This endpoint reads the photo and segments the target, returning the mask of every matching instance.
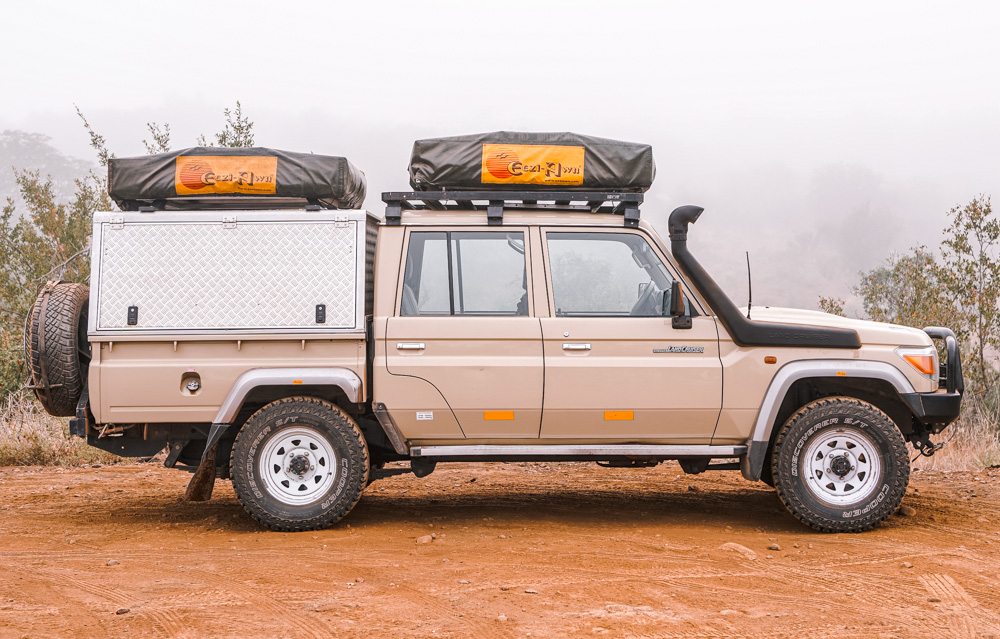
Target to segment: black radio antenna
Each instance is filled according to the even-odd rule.
[[[752,282],[750,264],[749,252],[747,250],[746,255],[748,271],[748,302],[747,319],[750,319],[750,313],[752,306]]]

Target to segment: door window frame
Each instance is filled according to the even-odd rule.
[[[531,252],[529,238],[529,227],[512,225],[499,227],[477,226],[407,226],[404,236],[397,281],[394,309],[394,317],[407,318],[500,318],[515,319],[535,317],[534,311],[535,307],[533,291]],[[406,264],[410,249],[411,233],[462,233],[464,232],[487,233],[497,233],[501,238],[504,233],[522,233],[524,245],[524,257],[527,302],[527,313],[523,315],[513,315],[482,313],[457,314],[453,312],[447,315],[403,315],[401,311],[406,271]],[[449,265],[449,280],[453,276]],[[453,291],[449,289],[449,295],[454,295]]]
[[[609,227],[568,227],[550,226],[541,228],[542,256],[550,317],[608,319],[669,319],[669,315],[665,316],[626,316],[588,315],[558,316],[556,310],[550,260],[548,237],[548,233],[580,233],[625,234],[638,236],[647,243],[673,279],[680,282],[685,298],[694,317],[712,314],[706,312],[699,296],[694,294],[687,280],[681,276],[674,262],[665,255],[656,239],[642,229],[629,229]]]

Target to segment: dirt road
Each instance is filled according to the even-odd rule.
[[[977,473],[916,473],[904,503],[917,511],[911,516],[896,515],[876,531],[858,535],[812,533],[786,513],[771,490],[747,483],[731,472],[686,476],[672,462],[653,469],[608,471],[591,464],[444,465],[427,479],[399,476],[374,482],[349,518],[329,531],[289,534],[264,531],[251,520],[234,497],[230,482],[219,481],[213,501],[199,504],[178,501],[189,475],[148,465],[74,469],[0,469],[0,638],[23,637],[530,637],[1000,637],[1000,469]]]

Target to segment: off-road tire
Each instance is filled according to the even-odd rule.
[[[772,454],[772,472],[779,497],[791,513],[802,522],[822,532],[861,532],[874,528],[896,511],[905,494],[911,472],[904,440],[899,430],[886,414],[871,404],[850,397],[829,397],[811,402],[794,413],[779,431]],[[839,470],[844,471],[851,463],[847,477],[830,471],[831,460],[844,463]],[[854,502],[851,494],[838,495],[837,490],[860,490]],[[866,475],[858,480],[863,467]],[[869,459],[865,451],[876,459]]]
[[[44,292],[40,293],[26,317],[24,336],[25,359],[30,379],[34,386],[36,395],[47,412],[55,416],[71,416],[76,414],[76,406],[83,392],[87,379],[87,370],[90,360],[90,346],[87,335],[89,288],[84,284],[61,282],[51,287],[45,306],[44,326],[40,326]],[[38,388],[45,381],[49,388]],[[44,329],[44,340],[39,339]]]
[[[254,413],[238,432],[232,451],[231,474],[236,495],[249,514],[261,524],[278,531],[303,531],[324,528],[340,520],[354,508],[368,483],[370,460],[367,444],[356,422],[337,406],[324,400],[310,397],[290,397],[272,402]],[[317,439],[320,455],[327,450],[331,459],[324,468],[323,487],[316,493],[305,492],[307,503],[287,503],[295,495],[288,486],[284,469],[274,470],[274,466],[284,466],[268,462],[266,470],[273,473],[269,478],[262,475],[262,456],[292,455],[281,447],[271,450],[276,445],[300,432]],[[320,471],[320,463],[315,444],[309,444],[314,452],[315,466]],[[293,446],[303,446],[303,455],[310,450],[300,441]],[[308,480],[297,485],[292,477],[292,486],[309,484]],[[284,493],[280,483],[283,479],[287,483]]]

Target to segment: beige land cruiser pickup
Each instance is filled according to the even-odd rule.
[[[412,191],[384,194],[384,218],[356,209],[363,197],[363,175],[347,163],[329,167],[328,196],[354,189],[353,197],[325,197],[306,188],[321,170],[289,172],[285,154],[266,149],[242,149],[237,156],[206,148],[134,160],[147,168],[112,164],[111,191],[123,210],[94,216],[91,284],[48,283],[26,321],[26,349],[38,398],[55,415],[72,415],[71,430],[94,446],[123,456],[150,456],[167,448],[166,465],[231,479],[240,501],[257,521],[280,531],[325,527],[347,515],[386,462],[404,460],[418,477],[449,461],[586,460],[638,468],[676,459],[687,473],[738,469],[747,480],[767,482],[795,517],[821,531],[864,531],[894,514],[904,495],[910,471],[906,442],[930,452],[930,436],[957,418],[963,390],[958,343],[947,328],[914,329],[805,311],[769,308],[737,309],[689,251],[689,231],[703,209],[684,205],[670,214],[667,239],[640,218],[640,206],[654,171],[648,147],[567,134],[498,134],[418,141],[410,167]],[[123,195],[122,174],[141,188]],[[933,339],[941,339],[948,359],[941,363]],[[243,190],[249,180],[264,193]]]

